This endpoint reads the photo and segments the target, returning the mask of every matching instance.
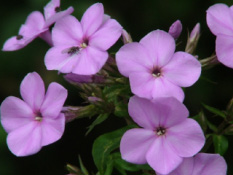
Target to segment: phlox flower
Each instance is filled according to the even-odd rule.
[[[226,175],[227,169],[227,165],[223,157],[218,154],[211,154],[203,153],[199,153],[193,157],[188,158],[184,158],[183,162],[173,171],[166,175]],[[156,173],[158,174],[156,175],[162,175],[160,174]]]
[[[11,152],[17,156],[26,156],[34,154],[38,152],[42,147],[52,143],[60,139],[64,131],[65,125],[65,116],[61,111],[64,103],[67,97],[67,90],[59,84],[53,82],[49,85],[46,95],[45,93],[45,89],[43,81],[39,75],[35,72],[28,74],[23,80],[20,87],[20,92],[23,100],[12,96],[8,97],[2,102],[1,107],[1,122],[3,127],[8,134],[7,139],[7,143],[9,148]]]
[[[87,75],[96,74],[102,67],[108,59],[108,54],[107,50],[116,42],[121,35],[122,31],[121,25],[115,20],[104,14],[103,4],[97,3],[87,9],[82,18],[80,22],[73,16],[68,16],[61,19],[62,20],[57,21],[52,31],[52,38],[54,45],[46,54],[45,59],[45,64],[48,70],[58,70],[63,73],[73,73],[81,75]]]
[[[124,45],[116,54],[116,60],[118,68],[121,74],[129,78],[131,89],[134,94],[140,97],[151,99],[161,97],[176,97],[179,101],[183,101],[184,97],[184,93],[181,87],[186,87],[190,86],[195,83],[198,79],[200,75],[201,71],[201,66],[198,60],[193,56],[187,53],[183,52],[175,52],[175,41],[173,37],[169,34],[165,32],[160,30],[156,30],[151,32],[141,39],[139,43],[135,42]]]
[[[55,22],[59,19],[65,16],[69,15],[74,11],[73,7],[69,7],[68,9],[64,11],[60,11],[60,0],[51,0],[44,8],[44,17],[41,12],[37,11],[35,11],[29,14],[26,20],[25,24],[22,25],[17,36],[14,36],[10,38],[5,42],[2,50],[5,51],[13,51],[18,50],[24,47],[35,39],[35,38],[40,37],[46,41],[48,42],[48,44],[52,45],[51,34],[49,30],[49,27]]]
[[[162,98],[158,98],[152,101],[135,96],[130,98],[128,107],[129,113],[132,118],[141,128],[136,128],[128,130],[122,137],[120,145],[120,151],[123,159],[129,162],[137,164],[143,164],[147,163],[157,172],[163,174],[167,174],[174,170],[181,163],[184,158],[193,156],[202,148],[205,142],[205,137],[199,125],[195,120],[188,118],[188,110],[183,104],[173,97]]]
[[[207,24],[213,34],[216,35],[216,53],[218,61],[228,67],[233,68],[233,6],[229,7],[227,5],[223,4],[216,4],[212,6],[207,10],[207,17],[206,15]]]

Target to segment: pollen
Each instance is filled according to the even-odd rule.
[[[158,127],[156,130],[156,134],[159,136],[165,135],[166,131],[166,129],[162,127]]]

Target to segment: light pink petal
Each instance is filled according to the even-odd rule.
[[[31,122],[9,133],[7,137],[7,143],[9,148],[11,152],[17,156],[26,156],[34,154],[38,152],[41,148],[41,129],[37,122],[35,121],[33,122]]]
[[[130,98],[128,106],[129,114],[136,123],[140,126],[147,129],[154,130],[155,128],[155,127],[159,126],[159,118],[162,117],[158,111],[156,107],[156,105],[149,100],[142,98],[141,98],[137,96],[134,96]]]
[[[57,83],[54,83],[54,82],[50,84],[46,93],[45,98],[40,111],[43,117],[46,118],[57,118],[60,113],[65,101],[67,97],[67,91],[64,87]]]
[[[120,24],[115,20],[113,19],[109,19],[89,38],[89,45],[93,46],[102,50],[106,50],[110,48],[119,38],[120,37],[122,32],[122,28]]]
[[[47,69],[50,70],[58,70],[63,73],[71,73],[75,66],[76,66],[77,62],[77,61],[80,57],[80,53],[72,54],[74,55],[66,53],[68,52],[68,50],[72,47],[68,46],[55,46],[48,50],[45,56],[45,64]]]
[[[52,31],[52,38],[54,45],[54,46],[65,45],[72,47],[73,46],[77,46],[81,44],[83,35],[82,28],[80,23],[75,17],[71,16],[67,16],[57,21]]]
[[[207,14],[206,21],[207,19],[207,24],[213,34],[216,35],[220,34],[233,35],[233,18],[232,13],[230,9],[227,5],[223,4],[216,4],[212,6],[207,10]]]
[[[8,133],[22,126],[27,124],[31,121],[34,120],[34,114],[31,108],[25,102],[18,98],[11,96],[9,97],[8,97],[2,102],[1,107],[1,121],[2,125],[4,128]]]
[[[35,113],[38,112],[39,112],[40,107],[44,99],[45,90],[44,83],[39,74],[35,72],[31,73],[28,73],[25,77],[21,83],[20,87],[20,91],[21,95],[24,100],[32,109]]]
[[[161,30],[155,30],[146,35],[145,37],[140,40],[140,43],[144,45],[144,46],[147,50],[151,60],[152,60],[154,67],[159,66],[157,67],[161,67],[167,64],[172,57],[174,53],[175,49],[175,41],[173,37],[169,34]]]
[[[139,164],[144,164],[147,162],[146,159],[146,155],[149,148],[153,142],[156,138],[156,137],[153,131],[144,129],[140,129],[138,128],[136,129],[131,129],[126,132],[122,137],[120,145],[120,150],[122,158],[127,161],[132,163]]]
[[[184,157],[190,157],[194,155],[199,152],[204,145],[205,141],[205,137],[201,128],[197,122],[195,120],[191,119],[185,119],[184,121],[179,124],[173,126],[167,129],[166,141],[169,143],[170,147],[172,147],[179,156]]]
[[[227,173],[227,166],[226,162],[223,157],[218,154],[212,154],[202,153],[198,153],[194,158],[194,166],[192,175],[226,175]]]
[[[50,30],[48,30],[44,32],[39,35],[39,37],[45,41],[51,46],[53,46],[52,36]]]
[[[153,77],[151,74],[142,72],[138,72],[136,73],[131,73],[129,77],[131,89],[134,94],[144,98],[153,99],[163,97],[174,97],[178,99],[178,100],[182,102],[184,98],[184,93],[182,89],[176,85],[167,80],[163,77]]]
[[[135,43],[130,43],[123,46],[120,49],[116,54],[116,60],[117,66],[121,74],[127,77],[132,73],[137,72],[148,72],[152,71],[153,67],[153,62],[149,59],[149,55],[147,53],[146,49],[139,43],[133,42]]]
[[[194,158],[192,157],[188,158],[184,158],[182,162],[175,170],[168,174],[166,175],[194,175],[192,174],[194,163]],[[161,175],[163,174],[158,174],[157,172],[157,175]],[[198,173],[197,175],[199,175]]]
[[[173,56],[169,63],[165,66],[162,69],[164,77],[166,77],[168,80],[176,85],[183,87],[187,87],[192,85],[197,81],[200,76],[201,72],[201,65],[199,61],[196,58],[189,54],[184,52],[176,52]]]
[[[218,35],[216,41],[216,54],[219,61],[220,62],[226,66],[232,68],[233,68],[233,36],[223,35]]]
[[[61,114],[55,119],[44,117],[41,122],[42,122],[41,124],[42,138],[41,145],[44,146],[52,143],[55,142],[61,138],[64,132],[65,126],[65,118],[64,114]]]
[[[154,104],[154,109],[158,115],[159,116],[158,118],[159,126],[167,128],[171,127],[178,124],[182,122],[188,117],[189,113],[187,109],[184,105],[184,104],[177,100],[176,98],[172,97],[168,97],[164,98],[156,98],[153,100],[152,101]]]
[[[78,60],[77,59],[77,63],[72,72],[73,73],[83,75],[90,75],[95,74],[103,67],[106,62],[108,58],[108,54],[106,51],[102,51],[96,48],[89,46],[80,51],[80,56]]]
[[[49,27],[50,26],[60,19],[71,14],[74,10],[74,9],[73,7],[69,7],[69,8],[63,11],[59,12],[58,12],[47,19],[46,19],[45,23],[45,27]]]
[[[163,174],[167,174],[174,170],[175,168],[179,166],[179,165],[182,161],[182,158],[177,155],[174,151],[166,142],[166,138],[162,137],[158,138],[151,144],[151,145],[146,155],[146,159],[149,165],[157,172]]]
[[[96,32],[99,27],[100,27],[103,22],[104,14],[104,9],[102,3],[95,3],[87,9],[83,16],[81,20],[81,22],[83,29],[84,35],[88,38],[95,32]]]
[[[44,15],[46,20],[52,16],[56,13],[56,8],[59,8],[60,6],[60,0],[52,0],[48,3],[47,4],[44,8]]]

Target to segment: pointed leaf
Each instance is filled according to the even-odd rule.
[[[228,141],[226,137],[222,135],[213,135],[213,139],[215,151],[215,153],[218,153],[223,156],[226,151],[227,151],[228,147]]]
[[[207,106],[209,105],[202,104],[205,108],[206,109],[210,112],[217,115],[218,116],[220,116],[224,118],[225,119],[226,118],[226,114],[222,111],[213,107]]]

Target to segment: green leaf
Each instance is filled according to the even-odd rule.
[[[125,127],[109,133],[99,136],[94,142],[92,152],[93,159],[95,164],[99,171],[100,175],[104,175],[105,171],[106,173],[107,168],[109,169],[110,164],[109,164],[112,160],[113,161],[109,155],[110,155],[110,153],[119,147],[120,141],[123,134],[129,129],[135,127],[134,125],[130,125]],[[107,165],[108,164],[108,167]]]
[[[220,116],[225,119],[226,118],[226,114],[222,111],[213,107],[207,106],[209,105],[202,104],[205,108],[206,109],[210,112],[217,115],[218,116]]]
[[[218,153],[223,156],[226,151],[227,151],[228,147],[228,141],[226,137],[222,135],[215,135],[214,133],[213,138],[213,140],[214,144],[215,152]]]
[[[100,114],[93,122],[88,128],[88,132],[87,130],[86,135],[91,132],[94,127],[99,124],[100,124],[108,118],[109,114],[110,113],[106,113],[104,114]]]
[[[80,156],[79,157],[79,162],[81,170],[83,174],[84,175],[89,175],[89,174],[85,166],[84,166]]]
[[[199,114],[193,117],[192,118],[197,121],[200,125],[203,131],[206,132],[207,128],[207,119],[204,114],[202,110]]]
[[[233,124],[230,125],[224,130],[224,134],[229,135],[233,135]]]
[[[218,130],[218,128],[213,124],[211,122],[207,121],[207,124],[210,129],[216,133]]]
[[[125,117],[129,116],[128,111],[128,104],[123,103],[125,102],[121,102],[117,104],[116,103],[114,114],[115,115],[119,117]]]

